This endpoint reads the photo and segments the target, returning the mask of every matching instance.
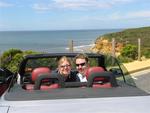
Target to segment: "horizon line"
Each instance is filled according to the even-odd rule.
[[[7,31],[74,31],[87,30],[113,30],[117,29],[115,30],[120,29],[129,29],[127,28],[102,28],[98,29],[52,29],[38,30],[0,30],[0,32]]]

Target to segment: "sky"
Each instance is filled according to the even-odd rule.
[[[64,30],[97,29],[107,29],[134,28],[150,26],[150,0],[0,0],[0,31],[23,30]]]

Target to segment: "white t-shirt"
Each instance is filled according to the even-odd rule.
[[[83,74],[78,73],[77,75],[79,78],[81,83],[82,82],[87,82],[86,76],[81,75]]]

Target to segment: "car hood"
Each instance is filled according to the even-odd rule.
[[[3,101],[0,105],[0,109],[1,113],[143,113],[150,112],[149,108],[150,106],[150,96],[138,96],[134,97],[122,97],[104,98],[97,98],[79,99],[65,99],[47,100],[43,100],[25,101]]]

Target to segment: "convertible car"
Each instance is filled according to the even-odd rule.
[[[69,57],[73,61],[75,56],[79,53],[50,53],[46,54],[41,54],[29,55],[24,58],[19,67],[19,71],[14,74],[13,73],[9,74],[9,80],[7,83],[5,79],[1,80],[1,85],[7,84],[6,90],[3,93],[0,99],[0,113],[143,113],[150,112],[149,108],[150,104],[150,96],[147,92],[143,91],[137,87],[134,81],[125,68],[120,62],[116,59],[111,56],[106,56],[101,54],[87,53],[89,60],[90,66],[87,70],[86,76],[88,81],[86,82],[65,82],[56,74],[52,73],[57,67],[57,62],[60,57],[65,56]],[[72,63],[72,71],[77,71],[73,62]]]

